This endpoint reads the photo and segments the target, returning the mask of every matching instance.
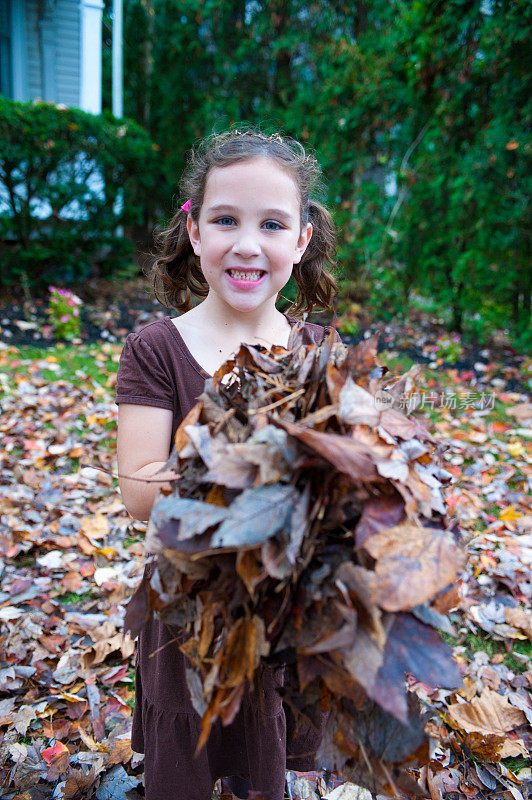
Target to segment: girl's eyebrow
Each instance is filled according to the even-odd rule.
[[[292,216],[290,212],[286,210],[275,208],[262,210],[261,215],[268,216],[281,217],[287,219],[291,219]],[[234,213],[238,211],[238,208],[230,204],[217,204],[208,208],[208,213],[216,213],[225,212]]]

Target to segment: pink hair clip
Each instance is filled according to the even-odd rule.
[[[188,199],[182,206],[181,204],[181,208],[185,213],[189,214],[191,209],[191,199]]]

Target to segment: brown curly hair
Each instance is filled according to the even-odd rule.
[[[336,238],[334,224],[327,209],[309,196],[320,174],[319,165],[314,157],[305,153],[303,146],[295,140],[284,138],[277,134],[268,137],[254,130],[234,130],[206,137],[196,149],[192,150],[180,186],[183,199],[190,199],[190,215],[197,222],[210,169],[227,166],[248,159],[264,157],[273,159],[291,175],[298,189],[300,198],[300,218],[302,228],[309,220],[313,226],[313,234],[301,261],[294,265],[292,273],[298,289],[296,300],[287,311],[295,315],[309,313],[316,307],[329,309],[337,292],[337,284],[325,265],[335,268]],[[157,298],[162,304],[182,312],[189,310],[192,304],[191,295],[204,299],[210,290],[201,270],[199,258],[194,254],[187,231],[187,213],[179,207],[167,227],[156,235],[157,253],[148,273]]]

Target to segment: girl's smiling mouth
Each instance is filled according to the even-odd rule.
[[[266,275],[265,271],[260,269],[242,268],[229,268],[225,273],[230,283],[236,287],[246,287],[250,285],[256,286],[262,283]]]

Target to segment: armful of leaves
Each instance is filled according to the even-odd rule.
[[[260,663],[287,664],[283,698],[301,722],[317,722],[322,711],[330,712],[318,757],[320,765],[373,788],[398,786],[413,790],[398,764],[426,752],[423,724],[413,698],[405,693],[405,673],[411,673],[428,685],[452,688],[461,684],[458,669],[436,629],[450,625],[430,604],[456,579],[462,562],[454,531],[449,531],[440,487],[451,477],[439,465],[438,443],[421,424],[400,411],[400,398],[413,389],[414,367],[393,385],[383,385],[384,368],[377,363],[377,335],[350,349],[328,337],[319,345],[304,345],[296,328],[287,349],[242,345],[236,357],[222,366],[177,431],[174,451],[166,467],[177,474],[170,494],[161,493],[153,508],[145,542],[158,559],[152,577],[143,583],[127,609],[126,626],[136,635],[152,610],[164,621],[185,628],[189,636],[181,648],[191,662],[188,677],[192,700],[203,721],[198,750],[204,745],[216,718],[229,725],[238,711],[246,684],[256,689]]]

